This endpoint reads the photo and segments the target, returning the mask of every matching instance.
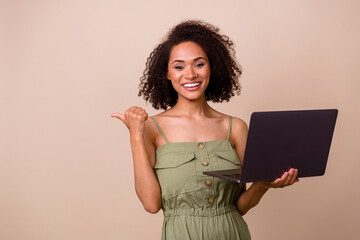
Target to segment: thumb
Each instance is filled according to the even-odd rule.
[[[110,116],[113,117],[115,117],[119,119],[123,122],[124,122],[125,118],[125,116],[123,114],[119,113],[114,113]]]

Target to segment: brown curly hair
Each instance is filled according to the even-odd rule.
[[[175,105],[178,97],[177,93],[172,86],[171,81],[167,80],[168,65],[171,49],[175,46],[183,42],[191,41],[199,45],[207,55],[210,63],[210,79],[209,84],[205,92],[206,101],[218,102],[227,101],[236,94],[240,94],[241,89],[239,79],[242,71],[235,59],[235,52],[233,47],[233,43],[227,36],[219,34],[219,28],[207,23],[200,21],[191,20],[180,23],[170,30],[166,37],[153,51],[147,59],[146,67],[140,80],[138,96],[143,96],[144,100],[150,102],[155,109],[166,109]]]

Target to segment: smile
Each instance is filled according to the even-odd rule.
[[[195,82],[197,83],[191,83],[183,84],[182,86],[185,88],[194,88],[198,87],[201,83],[199,82]]]

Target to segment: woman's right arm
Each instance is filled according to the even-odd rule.
[[[146,211],[152,213],[156,213],[162,208],[161,193],[159,183],[155,175],[154,169],[155,161],[155,146],[149,131],[148,115],[144,109],[137,107],[133,107],[127,110],[126,110],[124,114],[118,113],[114,113],[110,116],[119,118],[128,128],[130,133],[130,140],[134,165],[135,188],[136,192]]]

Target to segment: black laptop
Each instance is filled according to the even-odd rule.
[[[264,112],[254,112],[251,116],[243,164],[242,169],[225,170],[204,172],[204,174],[233,181],[240,183],[262,181],[272,181],[281,176],[286,171],[292,168],[298,169],[298,178],[324,175],[330,148],[338,111],[337,109],[323,109],[321,110],[274,111]]]

